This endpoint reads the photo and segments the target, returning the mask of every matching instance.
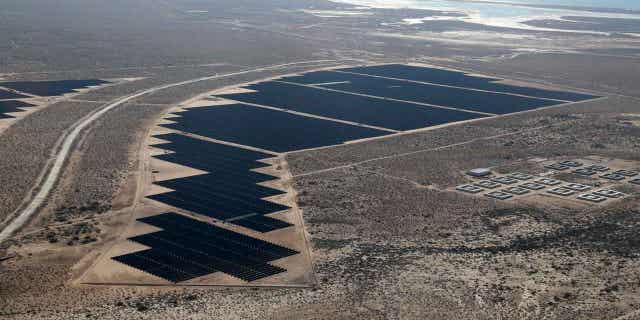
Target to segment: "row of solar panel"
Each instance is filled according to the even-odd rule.
[[[290,97],[278,97],[283,91],[290,92],[304,88],[327,92],[339,93],[343,95],[363,94],[367,98],[385,101],[385,99],[394,99],[414,108],[423,107],[412,102],[464,110],[470,113],[477,112],[495,114],[505,114],[554,105],[562,102],[534,98],[482,91],[470,90],[379,78],[362,75],[342,73],[329,71],[319,71],[296,77],[283,78],[279,83],[266,82],[249,86],[248,89],[260,91],[258,94],[252,94],[250,101],[245,100],[241,94],[230,96],[222,96],[233,100],[267,105],[276,98],[282,100],[287,99],[292,106],[299,105],[302,101],[290,101]],[[310,86],[305,83],[315,81],[322,84]]]
[[[252,255],[258,256],[270,260],[276,260],[296,253],[295,251],[258,239],[213,225],[192,219],[176,213],[168,213],[159,215],[138,219],[142,222],[165,230],[173,231],[175,233],[193,233],[201,237],[218,238],[225,239],[231,243],[237,244],[247,248]]]
[[[141,219],[138,221],[163,229],[161,231],[134,237],[128,240],[150,247],[151,249],[114,257],[114,260],[172,282],[181,282],[220,271],[245,281],[253,281],[287,271],[282,268],[268,264],[268,262],[297,254],[297,251],[196,220],[174,213],[166,213]]]
[[[597,96],[578,93],[547,90],[496,83],[500,79],[476,77],[453,71],[400,65],[379,66],[322,71],[249,85],[252,92],[220,95],[220,97],[240,102],[226,107],[199,108],[180,113],[180,117],[172,118],[178,123],[165,125],[169,128],[281,152],[332,145],[355,139],[384,135],[389,132],[359,126],[313,118],[261,108],[265,106],[336,119],[376,127],[402,131],[485,117],[495,114],[506,114],[566,103],[593,99]]]
[[[0,89],[0,100],[16,99],[27,98],[28,98],[28,96],[21,94],[13,92],[6,90]]]
[[[237,101],[275,107],[332,118],[397,130],[409,130],[452,122],[461,121],[484,117],[485,115],[473,112],[431,107],[427,106],[396,101],[379,99],[360,95],[350,95],[339,92],[323,90],[287,83],[271,81],[252,85],[247,88],[257,91],[246,93],[221,95],[221,97]]]
[[[0,87],[6,88],[38,96],[57,96],[72,92],[78,89],[101,85],[108,83],[107,81],[99,80],[62,80],[58,81],[30,81],[8,82],[0,82]],[[0,119],[15,118],[8,113],[22,112],[24,108],[34,107],[34,105],[26,102],[11,99],[22,99],[31,97],[22,94],[4,89],[0,89]]]
[[[205,174],[155,182],[158,185],[174,191],[148,196],[151,199],[178,208],[248,228],[260,232],[268,232],[292,226],[291,224],[265,215],[291,209],[287,206],[264,200],[262,198],[283,194],[283,191],[259,185],[257,183],[274,180],[273,176],[252,171],[251,169],[269,166],[257,160],[268,158],[269,154],[258,152],[192,138],[177,134],[166,134],[155,137],[170,142],[154,145],[154,147],[175,152],[153,156],[158,159],[210,172]]]
[[[390,132],[316,118],[303,116],[244,104],[235,104],[231,105],[193,108],[180,113],[178,117],[169,118],[177,123],[163,124],[164,127],[207,137],[278,152],[313,148],[342,143],[346,141],[385,135]]]
[[[93,86],[97,86],[109,83],[108,81],[91,79],[89,80],[65,80],[43,81],[24,81],[4,82],[0,82],[0,87],[8,88],[14,90],[38,96],[58,96],[73,92],[74,90],[86,88]],[[26,98],[25,95],[15,93],[4,90],[0,90],[0,99],[5,99]]]
[[[271,155],[268,154],[239,148],[223,144],[213,143],[198,139],[194,139],[186,136],[174,133],[156,135],[155,137],[162,140],[171,141],[168,143],[158,144],[159,147],[166,150],[188,152],[202,151],[202,153],[213,153],[208,155],[210,157],[216,157],[228,160],[251,162],[267,158]],[[268,166],[266,165],[262,164],[259,166]]]
[[[32,104],[20,101],[12,100],[7,101],[0,101],[0,119],[14,118],[15,117],[9,114],[10,113],[23,112],[25,108],[29,108],[35,106]]]
[[[255,93],[225,95],[221,96],[237,101],[276,106],[280,105],[284,107],[303,107],[310,109],[303,104],[321,102],[325,105],[335,105],[336,101],[342,99],[372,100],[376,97],[462,109],[470,113],[478,112],[496,114],[505,114],[539,108],[569,102],[564,100],[555,100],[510,94],[506,92],[492,92],[479,89],[453,87],[436,84],[420,83],[341,71],[315,71],[301,76],[286,77],[279,81],[255,84],[248,87],[259,92]],[[421,106],[416,104],[402,103],[387,111],[394,110],[398,112],[404,111],[396,109],[400,106],[410,109],[414,109]],[[320,101],[313,102],[308,98],[304,97],[309,94],[324,97]],[[595,96],[580,96],[578,101],[595,98]],[[359,98],[344,98],[350,93],[360,95]],[[323,93],[312,93],[314,89]],[[377,99],[386,104],[385,99]],[[367,73],[366,68],[360,70]],[[282,95],[283,91],[289,94]]]
[[[338,71],[370,75],[384,77],[424,82],[436,84],[460,87],[497,92],[524,95],[532,97],[576,102],[596,98],[592,95],[573,92],[540,89],[538,88],[517,86],[500,83],[503,79],[486,77],[475,76],[462,72],[429,67],[404,65],[398,64],[381,65],[341,69]]]
[[[169,205],[178,208],[205,215],[220,220],[227,220],[248,215],[264,215],[289,209],[289,207],[256,198],[251,195],[246,195],[242,197],[236,197],[223,191],[214,195],[206,191],[206,188],[196,188],[184,189],[180,188],[179,191],[174,191],[157,195],[149,196],[149,198]]]

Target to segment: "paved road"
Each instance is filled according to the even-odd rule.
[[[55,157],[55,162],[46,175],[46,177],[39,187],[39,191],[26,207],[0,232],[0,243],[4,241],[25,224],[34,213],[42,206],[54,187],[56,182],[63,171],[66,159],[73,150],[75,142],[84,129],[110,111],[134,99],[166,89],[190,84],[198,82],[230,77],[250,73],[282,68],[290,66],[303,64],[336,62],[339,60],[310,60],[291,63],[267,66],[220,75],[214,75],[160,86],[148,89],[122,98],[101,108],[72,126],[72,131],[65,137],[61,147]]]

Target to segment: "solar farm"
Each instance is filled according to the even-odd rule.
[[[303,222],[284,157],[288,154],[443,126],[600,98],[592,95],[502,84],[500,79],[469,75],[460,72],[426,67],[393,64],[364,67],[332,69],[282,77],[216,91],[186,102],[171,110],[149,135],[147,157],[152,169],[136,221],[125,234],[124,238],[105,253],[93,268],[79,280],[83,283],[187,285],[309,286],[313,281],[310,253]],[[477,193],[468,186],[457,188],[460,192]]]
[[[391,319],[512,320],[640,319],[640,12],[640,1],[546,0],[518,1],[436,0],[253,0],[85,1],[3,0],[0,66],[0,320],[123,319]]]

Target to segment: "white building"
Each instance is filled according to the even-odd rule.
[[[477,169],[473,169],[467,172],[468,175],[475,177],[484,177],[488,176],[492,174],[491,170],[486,168],[475,168]]]

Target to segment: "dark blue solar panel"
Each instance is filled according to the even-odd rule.
[[[170,266],[163,264],[149,256],[151,252],[158,252],[151,249],[143,251],[120,256],[114,257],[112,259],[128,266],[175,283],[184,281],[215,272],[215,271],[197,274],[189,274],[184,271],[176,269],[180,267],[176,265]]]
[[[5,118],[13,118],[13,116],[6,114],[9,113],[20,112],[24,111],[24,108],[27,108],[35,106],[26,102],[9,100],[10,101],[0,101],[0,119]]]
[[[483,117],[484,116],[476,113],[430,107],[406,103],[378,99],[310,88],[272,81],[252,85],[248,88],[257,92],[221,95],[221,97],[238,101],[275,107],[332,118],[397,130],[408,130]]]
[[[240,104],[233,105],[194,108],[178,114],[182,117],[171,119],[177,123],[161,125],[168,128],[216,139],[278,152],[282,152],[340,144],[347,141],[389,134],[384,131],[351,125],[320,119],[301,116],[288,113]]]
[[[192,138],[184,135],[173,133],[153,136],[156,138],[168,141],[170,141],[170,143],[158,145],[163,149],[175,151],[204,153],[211,154],[211,156],[221,155],[226,159],[232,159],[235,161],[245,160],[254,161],[272,157],[271,154],[244,149],[218,143],[212,143],[208,141]]]
[[[254,216],[236,220],[228,222],[234,224],[250,229],[264,233],[289,227],[293,225],[284,221],[261,215]]]
[[[155,148],[170,150],[176,153],[155,155],[154,158],[210,172],[206,174],[155,182],[158,185],[175,191],[149,196],[147,198],[184,210],[221,220],[234,220],[228,222],[261,232],[267,232],[291,226],[291,225],[276,219],[265,217],[248,218],[251,216],[260,216],[290,209],[289,207],[262,199],[283,194],[283,191],[259,185],[259,183],[277,179],[270,175],[252,171],[250,170],[268,165],[258,161],[272,156],[268,154],[193,138],[176,134],[154,136],[169,142],[155,145]]]
[[[190,167],[209,172],[214,172],[219,175],[235,175],[235,171],[228,171],[240,167],[242,168],[251,169],[267,166],[264,164],[255,162],[248,165],[239,165],[242,163],[231,160],[224,162],[220,161],[216,162],[210,158],[201,156],[198,154],[188,154],[177,152],[179,153],[156,155],[154,158]],[[271,180],[274,180],[270,176],[256,172],[245,174],[260,182]]]
[[[503,79],[471,76],[463,72],[454,71],[434,68],[413,66],[397,64],[382,65],[341,69],[339,71],[345,71],[364,74],[426,82],[477,89],[492,91],[518,94],[541,98],[556,99],[568,101],[579,101],[597,98],[597,96],[572,92],[556,91],[494,83]]]
[[[289,207],[264,200],[258,199],[249,195],[238,197],[223,191],[215,195],[208,193],[199,193],[183,189],[178,189],[180,190],[156,195],[148,196],[148,198],[161,202],[174,207],[184,209],[189,211],[221,220],[225,220],[249,214],[268,214],[290,209]]]
[[[296,251],[286,248],[258,239],[239,233],[225,229],[199,221],[174,213],[165,213],[165,214],[147,217],[138,220],[143,222],[165,230],[173,230],[174,233],[193,233],[203,237],[211,237],[229,240],[229,245],[239,245],[246,248],[252,255],[260,257],[267,260],[275,260],[292,255],[296,254]]]
[[[248,282],[257,280],[287,271],[285,269],[268,264],[268,262],[297,254],[298,252],[290,249],[196,220],[174,213],[165,213],[160,215],[139,219],[139,221],[155,226],[164,230],[131,238],[129,240],[150,247],[151,249],[119,256],[113,258],[114,260],[172,282],[181,282],[220,271]]]
[[[27,81],[5,82],[0,82],[0,87],[6,87],[18,91],[40,96],[56,96],[66,94],[78,89],[86,88],[90,86],[96,86],[108,83],[107,81],[99,80],[58,80],[56,81]]]
[[[12,92],[5,90],[0,89],[0,100],[9,99],[28,98],[28,96]]]
[[[215,175],[209,174],[163,181],[155,182],[155,184],[168,188],[176,190],[178,189],[185,190],[197,193],[215,195],[223,192],[231,195],[242,196],[250,195],[254,198],[263,198],[283,194],[284,192],[279,190],[258,185],[254,181],[238,180],[233,177],[223,180]]]
[[[381,97],[457,108],[474,111],[497,114],[504,114],[534,109],[562,103],[547,100],[480,91],[469,90],[425,84],[413,83],[405,81],[385,79],[359,75],[327,71],[309,73],[302,76],[286,78],[282,80],[297,83],[313,83],[346,82],[324,85],[326,88]]]

